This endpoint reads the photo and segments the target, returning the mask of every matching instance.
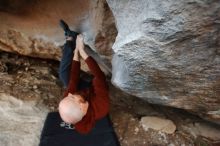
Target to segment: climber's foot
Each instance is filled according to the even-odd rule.
[[[79,33],[72,31],[71,31],[69,27],[65,21],[61,19],[60,21],[60,25],[63,29],[64,30],[64,34],[65,36],[69,36],[76,39],[76,37]]]

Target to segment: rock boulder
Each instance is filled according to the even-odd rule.
[[[66,0],[62,1],[56,0],[52,1],[34,0],[23,0],[19,1],[15,0],[2,0],[0,3],[0,50],[16,53],[23,55],[42,58],[60,60],[61,56],[61,49],[64,43],[64,33],[59,24],[59,20],[62,19],[67,22],[71,29],[83,33],[85,36],[85,43],[92,49],[90,52],[109,73],[111,69],[112,46],[116,36],[117,32],[115,27],[114,18],[105,0],[97,0],[93,1],[89,0]]]
[[[114,54],[112,62],[112,80],[113,84],[128,93],[136,96],[155,104],[159,104],[169,106],[185,109],[199,115],[203,118],[220,123],[220,8],[219,1],[213,0],[171,0],[167,1],[153,0],[107,0],[115,18],[118,34],[115,42],[113,46]]]

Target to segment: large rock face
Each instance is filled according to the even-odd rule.
[[[215,0],[170,0],[166,1],[152,0],[106,0],[86,0],[66,0],[62,1],[56,0],[52,1],[34,0],[0,0],[0,49],[10,52],[14,52],[29,56],[59,60],[61,56],[61,47],[64,42],[63,32],[57,23],[61,18],[67,21],[71,29],[77,30],[81,30],[85,36],[85,41],[92,49],[90,52],[108,73],[112,71],[112,80],[113,84],[126,92],[153,103],[185,109],[195,113],[206,119],[220,123],[220,39],[220,8],[219,1]],[[112,50],[113,41],[115,43]],[[114,22],[116,19],[116,28]],[[108,6],[110,6],[112,13]]]
[[[118,30],[118,34],[113,47],[115,53],[112,61],[113,71],[112,83],[126,92],[139,97],[152,103],[166,105],[185,109],[196,113],[202,117],[220,123],[220,33],[220,5],[218,0],[171,0],[167,1],[153,0],[107,0],[110,7],[116,20],[116,26]]]
[[[79,21],[83,19],[83,15],[84,16],[88,10],[89,4],[86,0],[80,1],[66,0],[63,2],[57,0],[53,1],[39,1],[33,0],[29,1],[25,0],[20,1],[14,0],[6,1],[8,0],[4,0],[0,2],[0,18],[1,22],[0,27],[1,28],[0,35],[0,44],[1,50],[20,53],[20,54],[37,57],[44,58],[59,59],[61,55],[61,52],[59,48],[64,42],[64,37],[63,32],[58,23],[59,19],[63,19],[67,21],[71,26],[76,26]]]
[[[20,100],[12,96],[7,95],[3,94],[0,94],[0,113],[1,115],[0,120],[1,122],[0,127],[1,131],[0,136],[0,145],[3,146],[14,146],[18,145],[23,146],[38,146],[39,144],[39,140],[41,131],[43,127],[44,120],[47,116],[48,110],[46,107],[41,104],[38,104],[39,100],[26,101]]]
[[[66,0],[62,1],[58,0],[51,1],[37,0],[23,0],[19,1],[15,0],[0,0],[0,49],[9,52],[15,52],[24,55],[35,57],[59,60],[61,56],[61,51],[60,47],[64,44],[64,33],[59,24],[59,19],[64,19],[68,24],[72,30],[75,30],[84,34],[86,43],[96,52],[100,54],[101,58],[97,60],[101,63],[103,59],[106,63],[102,65],[109,71],[111,70],[111,57],[113,52],[111,48],[115,39],[117,32],[115,25],[113,16],[105,0]]]

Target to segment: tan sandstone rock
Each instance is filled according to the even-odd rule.
[[[97,52],[101,55],[96,56],[97,59],[102,66],[110,73],[111,67],[112,47],[117,31],[115,27],[114,18],[105,0],[70,0],[58,1],[60,0],[49,1],[37,0],[39,1],[32,0],[28,1],[22,0],[18,2],[17,0],[4,0],[0,2],[0,49],[8,52],[12,52],[28,56],[60,60],[61,56],[61,48],[64,43],[64,33],[59,24],[59,20],[62,19],[67,22],[71,29],[83,33],[85,36],[85,42],[92,48],[93,52]]]
[[[163,132],[170,134],[174,133],[176,129],[176,125],[170,120],[161,118],[162,117],[145,116],[147,117],[142,117],[140,122],[142,126],[146,131],[150,128],[154,130],[160,131]]]

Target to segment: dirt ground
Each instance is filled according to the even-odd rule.
[[[207,122],[196,116],[179,109],[150,104],[146,102],[123,92],[113,86],[110,82],[110,77],[108,77],[108,81],[110,90],[111,106],[110,116],[112,120],[115,131],[122,146],[215,146],[219,146],[220,141],[211,139],[198,134],[194,134],[187,125],[195,125],[195,123],[205,123],[219,129],[220,127],[212,123]],[[60,100],[62,99],[63,89],[58,77],[57,73],[59,62],[55,61],[38,59],[39,58],[31,58],[3,52],[0,52],[0,93],[5,93],[16,97],[23,100],[30,100],[34,98],[40,98],[45,105],[52,111],[57,111],[57,106]],[[145,116],[156,116],[172,120],[176,126],[176,130],[173,134],[169,134],[151,129],[145,131],[141,126],[140,119]],[[90,78],[87,74],[83,73],[83,77]]]

